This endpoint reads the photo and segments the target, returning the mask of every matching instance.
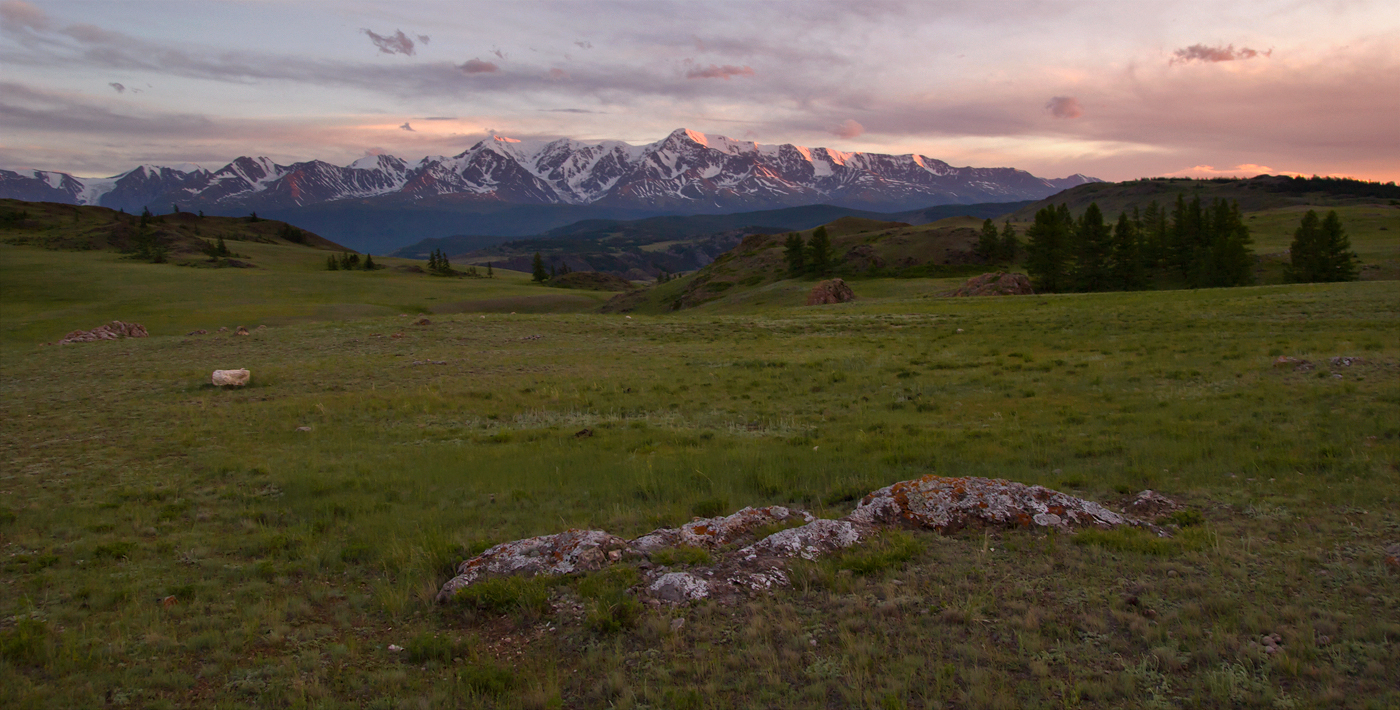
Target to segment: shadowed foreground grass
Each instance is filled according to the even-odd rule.
[[[5,707],[876,707],[880,708],[1191,707],[1395,707],[1400,701],[1400,596],[1383,548],[1400,541],[1400,346],[1394,283],[985,299],[919,299],[903,281],[889,296],[846,306],[661,317],[447,314],[420,328],[396,316],[268,328],[249,337],[163,337],[50,348],[11,340],[0,353],[0,699]],[[494,542],[586,526],[627,536],[748,505],[791,504],[836,517],[870,489],[928,473],[1000,477],[1050,486],[1110,504],[1152,487],[1194,510],[1170,542],[1115,532],[1067,537],[1027,532],[891,533],[865,548],[795,569],[795,586],[735,607],[641,608],[622,591],[639,577],[629,566],[581,579],[502,582],[442,608],[430,599],[458,561]],[[224,392],[205,385],[212,368],[249,367],[254,386]],[[1313,371],[1271,367],[1279,354],[1311,359]],[[668,561],[684,567],[704,556],[680,549]],[[1363,358],[1347,367],[1328,364],[1338,354]]]

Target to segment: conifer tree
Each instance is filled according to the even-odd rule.
[[[1310,209],[1302,219],[1290,247],[1291,261],[1285,272],[1289,280],[1297,282],[1324,282],[1353,280],[1357,277],[1356,256],[1350,249],[1349,240],[1341,226],[1340,220],[1335,210],[1329,212],[1325,220],[1320,220],[1316,212]]]
[[[492,263],[488,261],[487,265],[486,276],[488,278],[494,278],[494,275]]]
[[[1062,204],[1057,208],[1052,206],[1041,209],[1036,214],[1034,223],[1027,231],[1026,253],[1027,257],[1025,266],[1038,291],[1047,292],[1056,292],[1069,290],[1071,286],[1069,265],[1070,261],[1069,251],[1074,227],[1073,219],[1066,204]]]
[[[1001,261],[1000,234],[990,218],[984,220],[979,238],[974,248],[974,254],[986,262]]]
[[[545,269],[541,253],[535,252],[532,263],[532,280],[538,283],[542,283],[549,278],[548,273]]]
[[[807,246],[809,261],[809,270],[819,277],[828,275],[831,269],[831,243],[825,225],[815,228]]]
[[[366,255],[363,267],[365,271],[372,271],[376,269],[376,265],[372,262],[372,255],[366,253]]]
[[[1137,290],[1143,288],[1146,283],[1143,262],[1140,252],[1140,239],[1138,222],[1129,219],[1126,213],[1120,213],[1117,223],[1114,228],[1112,243],[1112,276],[1111,281],[1114,288],[1120,290]]]
[[[437,273],[446,276],[451,276],[453,272],[450,262],[444,250],[440,249],[438,251],[437,266]]]
[[[227,246],[222,235],[217,240],[215,248],[215,256],[230,256],[230,251]]]
[[[800,233],[792,232],[787,235],[784,244],[784,256],[789,276],[795,277],[800,276],[805,272],[806,262],[805,258],[806,248]]]
[[[334,255],[327,256],[327,269],[333,271],[339,270],[339,263],[337,259]]]
[[[1096,203],[1091,203],[1080,219],[1075,231],[1076,240],[1076,259],[1073,274],[1073,280],[1076,290],[1086,292],[1103,291],[1110,289],[1110,264],[1112,248],[1112,236],[1110,228],[1105,224],[1101,210]]]
[[[999,259],[1009,264],[1014,262],[1017,258],[1022,250],[1022,246],[1019,240],[1015,229],[1008,220],[1004,224],[1001,233],[998,249]]]

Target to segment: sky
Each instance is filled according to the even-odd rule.
[[[761,143],[928,156],[959,166],[1022,168],[1045,178],[1082,173],[1104,179],[1297,173],[1400,181],[1400,3],[1395,0],[1209,2],[926,0],[607,2],[355,0],[0,0],[0,167],[59,170],[81,176],[109,176],[143,164],[195,163],[214,170],[241,155],[267,156],[284,165],[314,158],[341,165],[381,152],[405,158],[457,154],[488,136],[649,143],[681,127]]]

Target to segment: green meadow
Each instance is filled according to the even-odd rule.
[[[1201,290],[953,299],[936,297],[961,280],[870,279],[853,282],[860,299],[840,306],[799,307],[809,282],[781,281],[669,316],[595,314],[607,294],[536,287],[525,275],[498,271],[496,279],[444,279],[399,271],[327,272],[324,253],[282,244],[237,243],[259,269],[201,269],[138,263],[109,252],[61,252],[0,243],[0,706],[11,708],[597,708],[1395,708],[1400,701],[1400,571],[1385,558],[1400,536],[1400,291],[1393,280]],[[843,555],[793,567],[794,585],[735,605],[642,606],[625,593],[641,576],[626,562],[592,576],[496,582],[443,606],[432,599],[459,562],[499,541],[592,527],[626,537],[747,506],[782,504],[837,518],[873,488],[931,473],[997,477],[1052,487],[1118,508],[1148,488],[1181,502],[1170,539],[1118,532],[1059,535],[1033,531],[894,532]],[[61,346],[43,344],[114,319],[144,323],[152,337]],[[250,368],[252,386],[224,391],[208,384],[212,369]],[[677,549],[664,555],[673,568],[704,563],[703,552]],[[1313,368],[1274,367],[1280,355],[1309,360]],[[269,326],[235,338],[234,326]]]

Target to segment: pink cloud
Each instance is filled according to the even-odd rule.
[[[1055,96],[1045,106],[1045,110],[1055,117],[1062,119],[1075,119],[1081,117],[1084,112],[1082,107],[1077,98],[1066,96]]]
[[[1276,170],[1268,166],[1246,163],[1230,168],[1222,168],[1218,169],[1210,165],[1200,165],[1166,174],[1166,177],[1183,177],[1200,178],[1223,177],[1252,177],[1265,174],[1276,175],[1301,175],[1302,173]]]
[[[491,73],[498,71],[499,67],[496,64],[474,58],[457,67],[463,72],[468,74]]]
[[[567,77],[568,73],[564,70],[559,68],[551,68],[546,75],[548,79],[555,80],[561,80]]]
[[[9,0],[0,3],[0,19],[12,27],[27,27],[38,30],[46,29],[49,24],[48,18],[42,9],[23,0]]]
[[[1177,49],[1168,64],[1187,63],[1194,61],[1207,62],[1211,63],[1252,59],[1260,56],[1267,57],[1271,56],[1272,49],[1262,52],[1245,46],[1236,51],[1232,44],[1222,47],[1197,44],[1183,49]]]
[[[848,119],[829,130],[835,136],[845,139],[852,139],[862,135],[865,131],[864,126],[858,122],[852,119]]]
[[[409,56],[415,55],[415,43],[399,29],[392,35],[380,35],[368,29],[363,29],[362,32],[368,36],[382,54],[401,54]],[[426,40],[425,37],[420,36],[420,40]]]
[[[707,67],[694,67],[686,73],[686,79],[708,79],[717,78],[727,80],[735,76],[754,76],[754,70],[748,66],[725,65],[721,66],[712,64]]]

